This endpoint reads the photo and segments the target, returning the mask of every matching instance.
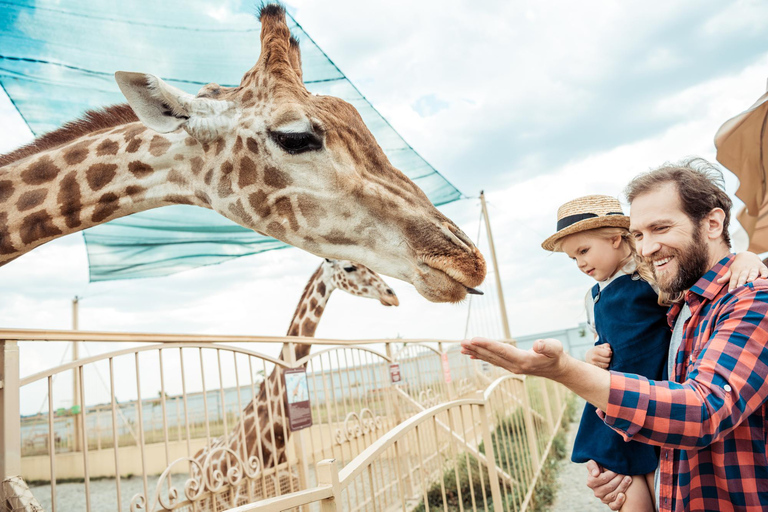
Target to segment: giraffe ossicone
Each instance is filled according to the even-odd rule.
[[[427,196],[389,161],[353,106],[338,98],[309,94],[302,81],[299,45],[289,32],[283,7],[272,3],[261,9],[261,53],[254,67],[246,72],[239,87],[204,86],[195,97],[149,74],[118,72],[115,77],[130,106],[114,106],[64,126],[7,155],[0,156],[0,266],[46,242],[122,216],[170,204],[188,204],[213,209],[236,223],[321,256],[360,262],[379,273],[408,281],[431,302],[459,301],[486,276],[485,260],[467,236],[432,205]]]

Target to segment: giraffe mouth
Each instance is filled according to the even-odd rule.
[[[399,306],[399,301],[397,297],[395,296],[384,296],[380,298],[380,303],[385,306],[390,307],[394,306],[395,307]]]

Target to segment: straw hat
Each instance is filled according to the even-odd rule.
[[[558,210],[557,232],[545,240],[541,245],[545,250],[554,251],[558,241],[569,235],[588,230],[604,227],[617,227],[629,229],[630,219],[623,212],[619,201],[614,197],[602,195],[591,195],[578,198],[563,204]]]

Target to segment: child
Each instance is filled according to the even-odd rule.
[[[623,214],[620,203],[610,196],[591,195],[579,198],[564,204],[558,210],[557,232],[542,243],[544,249],[555,252],[564,252],[576,262],[580,270],[598,281],[586,297],[588,322],[594,327],[597,337],[595,347],[588,354],[587,362],[612,370],[642,375],[652,380],[662,380],[667,360],[671,333],[666,316],[669,303],[682,297],[660,297],[652,285],[653,273],[636,255],[634,242],[629,233],[629,218]],[[633,441],[627,442],[598,417],[594,406],[586,403],[573,449],[572,462],[583,463],[592,460],[618,474],[631,475],[632,479],[622,511],[655,511],[653,487],[654,473],[659,464],[656,447]],[[730,273],[742,284],[746,272],[736,267]],[[759,269],[760,259],[750,253],[741,260],[756,258],[751,266]]]

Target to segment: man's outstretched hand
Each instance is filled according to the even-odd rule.
[[[568,361],[561,342],[555,339],[540,339],[535,342],[531,350],[522,350],[510,345],[483,338],[462,341],[462,353],[473,359],[479,359],[490,363],[508,370],[513,373],[546,377],[552,379],[557,380],[565,371]]]

